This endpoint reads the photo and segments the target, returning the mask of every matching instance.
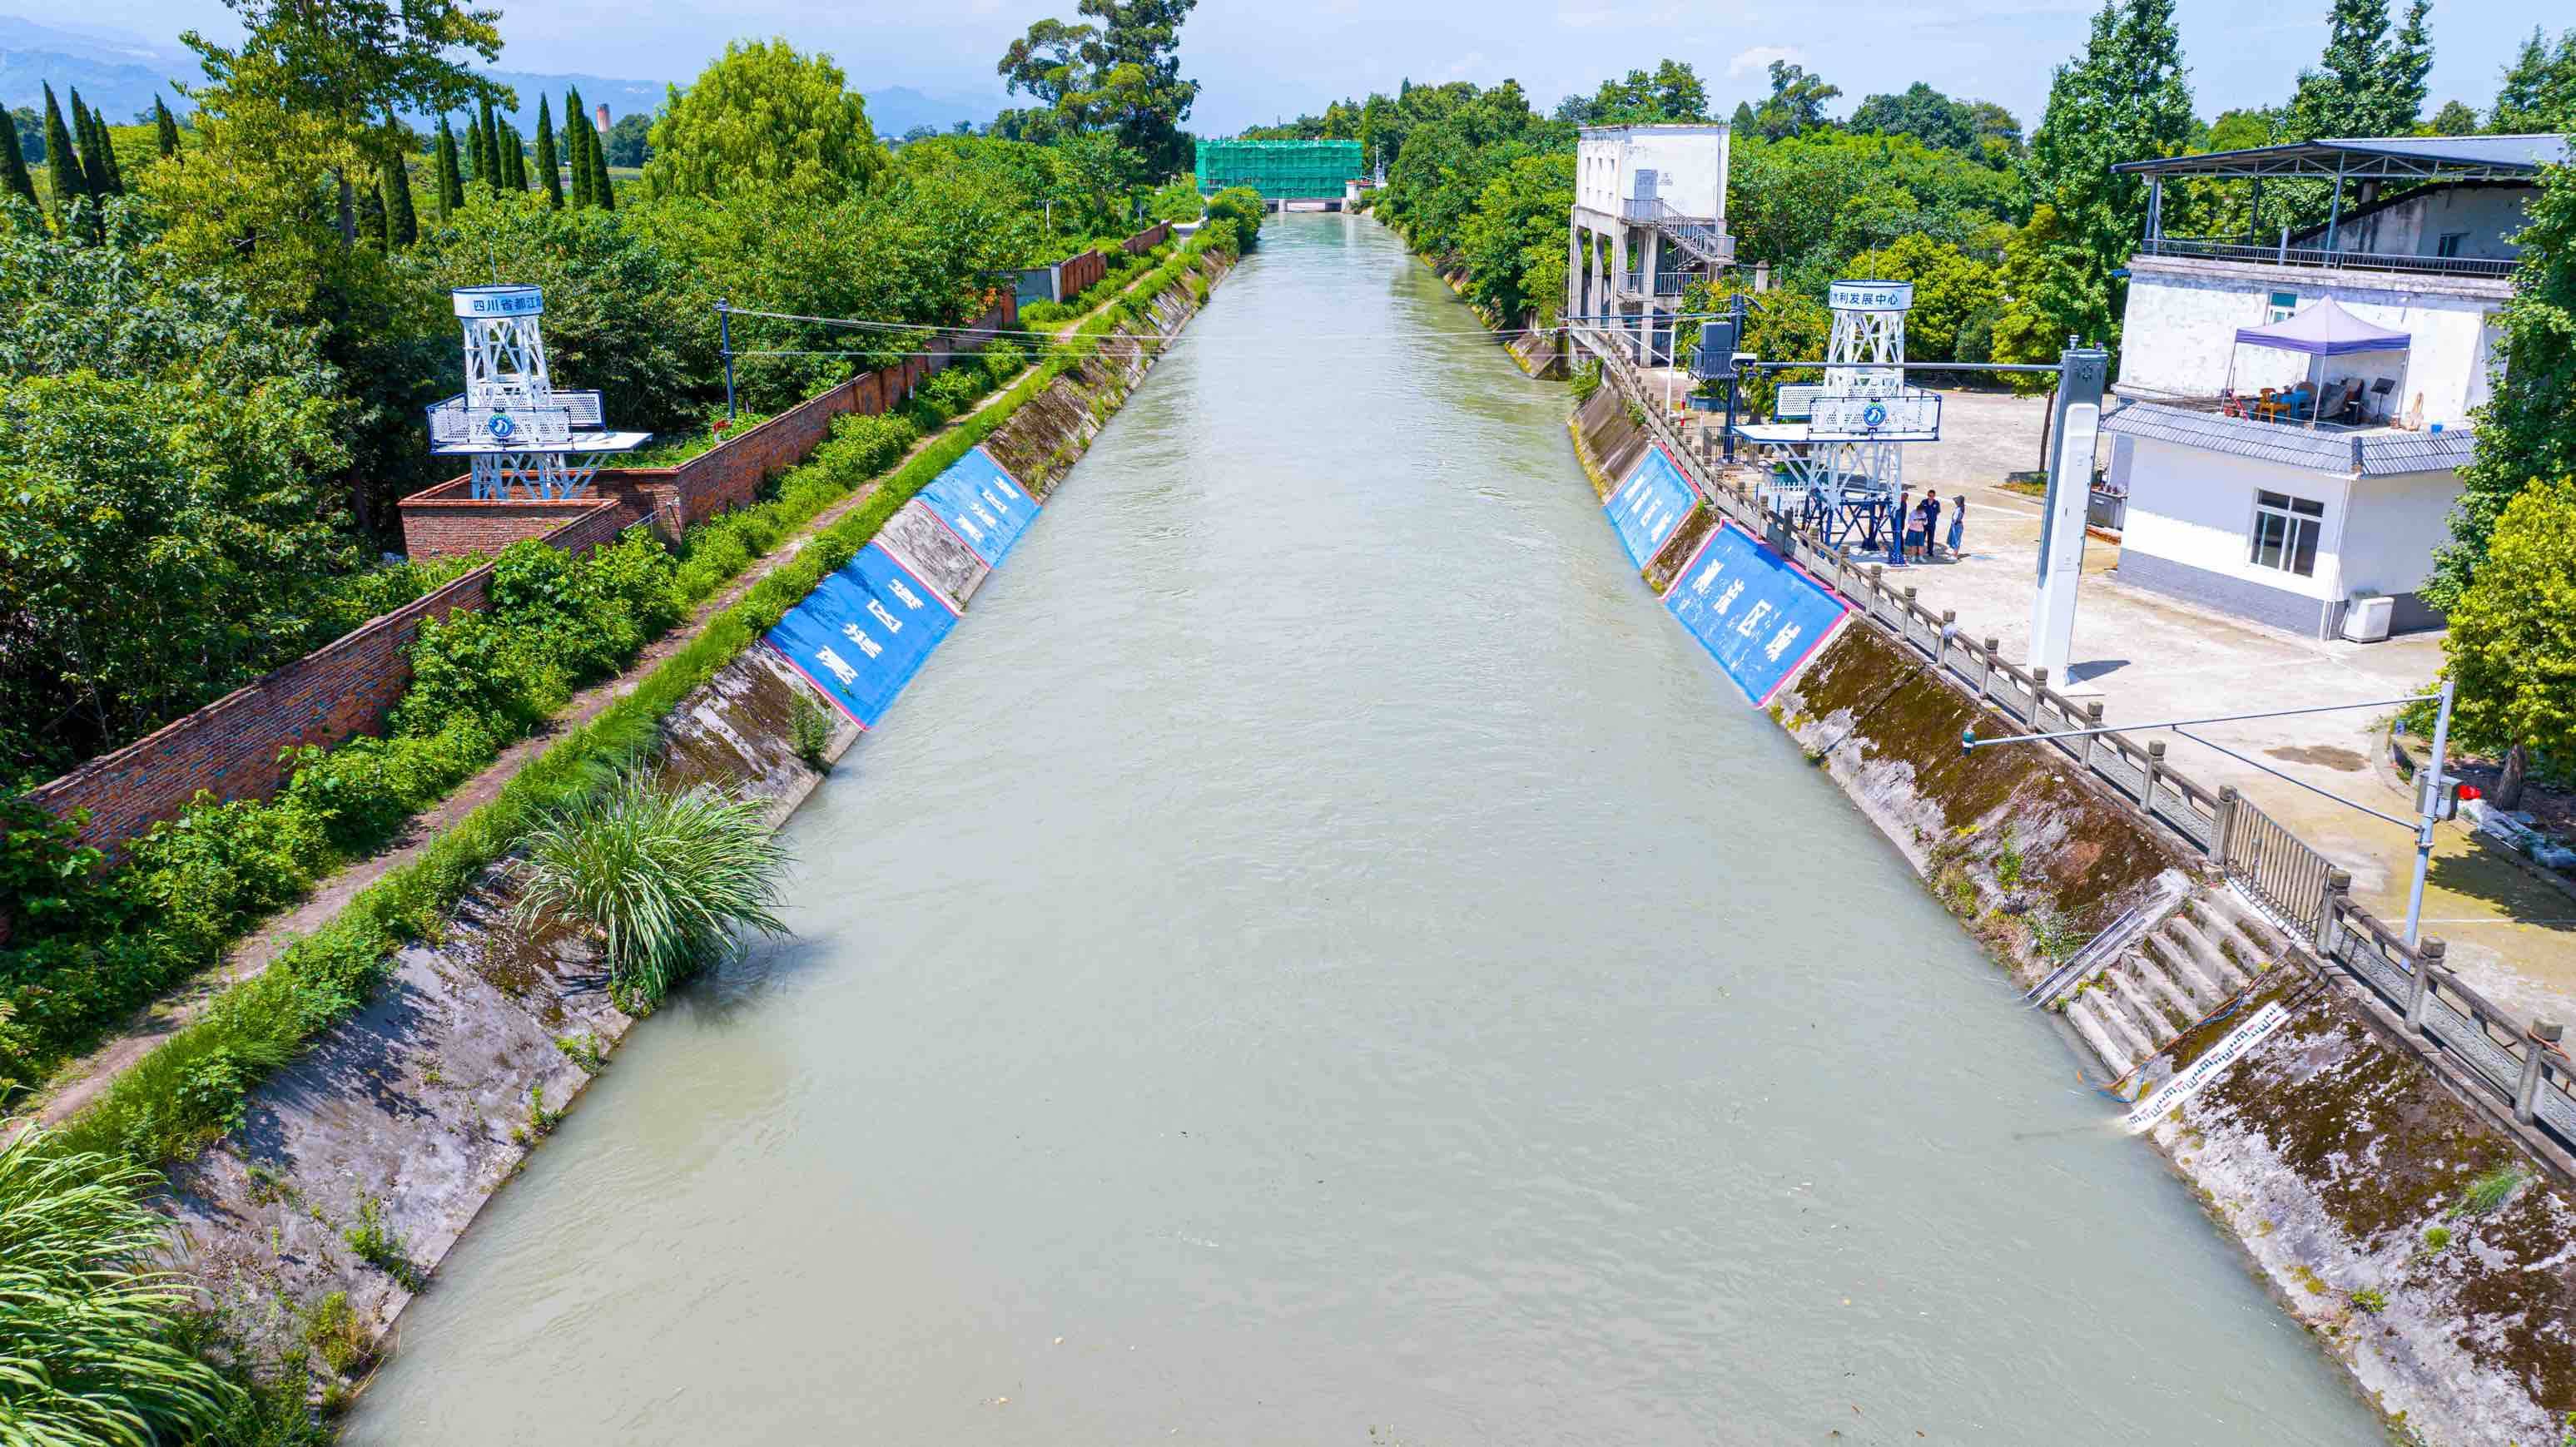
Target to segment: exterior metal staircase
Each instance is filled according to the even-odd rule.
[[[1664,201],[1654,198],[1636,198],[1624,203],[1624,219],[1631,223],[1647,225],[1679,246],[1698,261],[1714,269],[1732,265],[1735,252],[1734,240],[1715,219],[1686,217]]]

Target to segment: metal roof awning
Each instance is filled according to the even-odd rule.
[[[2380,476],[2456,469],[2471,460],[2474,432],[2464,426],[2433,434],[2393,431],[2319,432],[2300,427],[2222,416],[2164,404],[2136,401],[2104,417],[2101,430],[2111,434],[2160,441],[2313,471],[2350,476]]]
[[[2544,166],[2569,161],[2572,153],[2568,134],[2540,134],[2445,137],[2335,138],[2239,150],[2116,163],[2114,173],[2167,177],[2296,177],[2406,180],[2531,178]]]

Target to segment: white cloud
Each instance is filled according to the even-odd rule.
[[[1772,62],[1780,60],[1804,66],[1807,57],[1800,48],[1787,46],[1758,46],[1744,50],[1732,58],[1728,65],[1727,73],[1729,77],[1741,76],[1749,72],[1765,73]]]
[[[1471,51],[1449,67],[1443,75],[1443,80],[1455,80],[1469,77],[1486,65],[1486,58],[1481,51]]]

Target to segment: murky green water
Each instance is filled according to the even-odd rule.
[[[792,824],[798,936],[707,981],[646,1026],[446,1263],[350,1426],[356,1443],[1370,1443],[1586,1442],[2349,1443],[2376,1437],[2368,1415],[2146,1148],[2118,1134],[2069,1053],[1788,740],[1753,712],[1634,580],[1571,457],[1562,389],[1526,382],[1436,282],[1371,222],[1298,216],[1279,223],[1105,435],[921,679]]]

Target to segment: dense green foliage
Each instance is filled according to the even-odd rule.
[[[2490,535],[2514,497],[2536,481],[2576,477],[2576,165],[2559,165],[2543,170],[2539,195],[2529,204],[2512,294],[2498,318],[2497,371],[2490,400],[2473,413],[2475,454],[2460,474],[2465,489],[2450,515],[2451,542],[2437,553],[2435,572],[2422,591],[2437,606],[2449,607],[2471,587],[2486,559]]]
[[[786,857],[767,823],[765,802],[704,786],[672,788],[640,771],[633,771],[553,813],[531,830],[517,874],[521,888],[513,916],[522,926],[557,920],[577,926],[598,941],[619,1007],[633,1014],[650,1013],[675,986],[723,954],[737,930],[785,931],[775,912]]]
[[[127,866],[102,872],[96,852],[75,845],[66,827],[17,802],[0,811],[0,908],[15,924],[0,954],[0,1102],[170,983],[210,966],[246,927],[295,899],[343,860],[379,848],[411,815],[436,801],[563,705],[573,689],[614,672],[681,616],[676,563],[660,545],[641,532],[575,560],[533,541],[515,544],[494,563],[489,613],[459,613],[425,623],[411,649],[414,682],[394,712],[390,737],[357,740],[335,751],[301,750],[289,785],[271,801],[219,803],[206,797],[133,844]],[[221,1120],[156,1121],[154,1129],[213,1129]]]
[[[2482,564],[2448,609],[2445,671],[2456,685],[2454,736],[2471,748],[2510,753],[2498,807],[2516,808],[2526,755],[2536,753],[2559,763],[2576,758],[2576,477],[2564,476],[2517,490],[2496,517]]]
[[[2495,133],[2518,134],[2576,131],[2576,27],[2561,32],[2552,46],[2542,30],[2536,26],[2505,73],[2485,128]]]

